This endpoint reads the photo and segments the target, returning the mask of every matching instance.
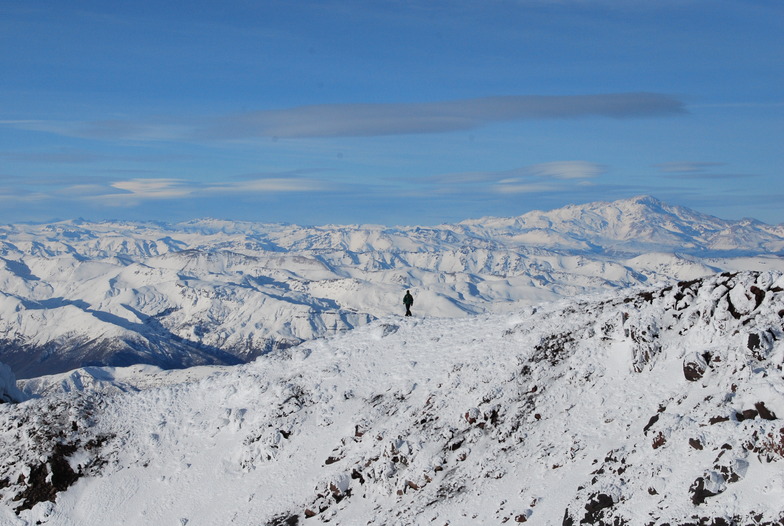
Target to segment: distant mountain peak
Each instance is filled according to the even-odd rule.
[[[640,195],[627,200],[639,204],[650,205],[659,207],[665,204],[660,200],[653,196],[649,195]]]

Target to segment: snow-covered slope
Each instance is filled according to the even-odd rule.
[[[197,220],[178,224],[68,221],[41,225],[20,224],[0,227],[0,361],[9,364],[20,379],[62,372],[82,366],[148,364],[168,368],[210,364],[234,364],[311,339],[342,332],[401,311],[401,298],[407,288],[415,295],[414,314],[421,316],[456,316],[513,310],[525,305],[604,290],[694,278],[725,270],[784,270],[784,228],[751,221],[730,222],[642,197],[623,201],[574,206],[547,212],[532,212],[516,218],[489,218],[436,227],[334,226],[309,227],[209,220]]]
[[[11,369],[6,364],[0,363],[0,404],[5,403],[17,403],[26,400],[27,398],[19,389],[16,382],[16,378]]]
[[[0,522],[6,524],[104,525],[109,524],[243,525],[372,524],[383,525],[568,524],[705,524],[774,525],[784,520],[784,279],[778,273],[718,274],[661,288],[605,293],[598,298],[551,303],[510,313],[447,319],[382,318],[354,331],[270,353],[247,365],[214,369],[213,373],[136,391],[72,391],[0,407]]]

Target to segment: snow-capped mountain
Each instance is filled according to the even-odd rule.
[[[682,207],[669,205],[649,196],[609,203],[602,202],[571,206],[548,212],[531,212],[516,218],[504,219],[487,218],[463,223],[488,232],[492,236],[510,236],[520,241],[550,248],[608,252],[616,251],[636,254],[665,251],[704,256],[713,252],[726,256],[728,252],[736,251],[740,254],[782,253],[784,249],[784,225],[772,226],[750,219],[727,221]]]
[[[727,221],[663,203],[648,196],[610,203],[596,203],[508,218],[488,218],[435,227],[332,226],[311,227],[208,220],[197,220],[178,224],[68,221],[39,225],[18,224],[0,227],[0,360],[10,365],[18,377],[32,377],[93,365],[125,366],[141,362],[166,368],[246,362],[262,354],[363,325],[377,318],[401,313],[401,298],[407,288],[415,295],[414,314],[420,316],[452,316],[512,310],[544,301],[624,287],[695,278],[720,271],[753,270],[784,270],[784,226],[772,226],[749,220]]]
[[[552,302],[511,312],[455,318],[406,318],[387,316],[355,330],[272,352],[245,366],[200,368],[185,379],[186,371],[154,371],[155,385],[136,383],[134,370],[98,369],[21,383],[30,392],[40,388],[50,394],[18,404],[0,404],[0,523],[9,525],[48,524],[83,526],[112,524],[243,525],[469,525],[484,524],[781,525],[784,515],[784,274],[773,272],[724,273],[655,287],[603,292],[596,297]],[[106,384],[79,391],[79,382],[89,377]]]

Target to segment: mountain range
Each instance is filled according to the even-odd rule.
[[[431,227],[358,225],[298,226],[203,219],[174,224],[83,220],[0,226],[0,361],[8,364],[19,379],[69,371],[80,367],[148,364],[168,369],[200,365],[245,363],[270,352],[363,326],[378,318],[402,314],[402,297],[407,289],[415,295],[415,317],[454,317],[518,310],[527,305],[632,287],[694,279],[724,271],[753,270],[784,270],[784,225],[771,226],[754,220],[727,221],[644,196],[610,203],[600,202],[548,211],[536,211],[512,218],[484,218]]]

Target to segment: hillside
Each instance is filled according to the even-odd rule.
[[[347,333],[268,353],[249,365],[201,370],[190,378],[162,379],[157,386],[134,384],[128,373],[121,389],[110,389],[111,379],[124,375],[109,369],[102,389],[80,391],[74,383],[59,384],[71,392],[54,393],[59,378],[27,385],[49,391],[47,397],[0,406],[0,521],[4,524],[101,525],[117,523],[198,525],[417,524],[643,524],[772,525],[784,522],[784,374],[784,278],[779,272],[725,273],[654,288],[608,292],[594,298],[545,304],[508,313],[445,319],[410,319],[386,317]]]
[[[607,290],[696,278],[725,270],[784,270],[784,228],[751,221],[730,222],[643,197],[611,203],[595,203],[504,219],[491,218],[435,227],[331,226],[312,227],[204,220],[176,224],[68,221],[38,225],[19,224],[0,227],[0,357],[21,379],[67,371],[83,366],[148,364],[166,368],[238,363],[315,338],[340,333],[401,312],[401,297],[407,288],[415,294],[415,315],[450,317],[517,310],[523,306]]]

